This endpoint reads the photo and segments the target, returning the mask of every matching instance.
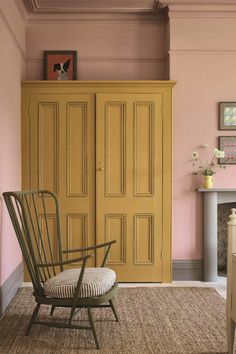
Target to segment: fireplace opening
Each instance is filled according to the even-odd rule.
[[[227,276],[227,223],[229,220],[229,215],[231,214],[231,210],[232,208],[236,208],[236,203],[224,203],[222,204],[218,204],[217,207],[217,257],[218,275],[221,276]]]

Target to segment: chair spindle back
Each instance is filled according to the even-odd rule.
[[[3,195],[18,241],[22,251],[23,256],[35,290],[42,293],[42,283],[51,277],[55,275],[57,270],[55,266],[37,267],[36,265],[40,263],[48,264],[62,261],[62,249],[61,244],[60,221],[59,205],[58,200],[55,194],[46,190],[37,190],[33,191],[4,192]],[[59,265],[60,271],[63,271],[63,266]]]

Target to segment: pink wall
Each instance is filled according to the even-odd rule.
[[[192,166],[190,162],[192,151],[202,144],[209,143],[212,148],[217,147],[219,135],[231,135],[231,133],[218,131],[218,101],[236,101],[234,90],[236,83],[234,72],[236,57],[236,43],[234,37],[236,30],[236,23],[234,18],[214,11],[214,7],[209,6],[203,10],[203,3],[196,7],[188,7],[187,2],[179,7],[175,7],[179,0],[166,0],[170,4],[170,22],[166,25],[162,23],[115,23],[96,21],[86,21],[70,24],[62,22],[31,24],[27,27],[27,79],[42,79],[42,71],[43,51],[47,49],[76,49],[78,53],[78,79],[167,79],[169,73],[167,69],[170,64],[170,79],[178,81],[174,89],[173,102],[173,253],[173,259],[202,259],[202,200],[196,188],[200,186],[201,181],[192,175]],[[233,176],[236,171],[236,166],[231,166],[225,171],[221,171],[216,177],[216,187],[235,187]],[[168,63],[166,54],[170,48],[170,63]]]
[[[214,7],[213,1],[209,1],[205,7],[203,0],[195,4],[176,0],[164,0],[170,7],[170,21],[168,25],[152,21],[147,22],[137,21],[126,22],[116,21],[55,21],[41,20],[34,23],[30,20],[26,28],[26,78],[30,80],[42,79],[43,67],[43,50],[74,49],[78,51],[78,79],[168,79],[168,62],[166,56],[169,45],[170,51],[170,79],[179,81],[174,89],[173,104],[173,259],[202,259],[202,200],[196,189],[201,181],[192,175],[191,154],[200,144],[209,143],[212,148],[217,146],[218,135],[236,135],[236,132],[218,131],[218,101],[236,101],[235,93],[236,79],[235,75],[236,49],[235,35],[236,31],[235,10],[228,7],[224,0]],[[1,152],[0,191],[20,187],[20,78],[24,57],[19,48],[23,48],[24,29],[21,22],[15,13],[7,25],[5,19],[1,17],[0,39],[4,46],[5,54],[0,59],[7,68],[10,62],[12,70],[3,72],[5,85],[1,94],[0,117],[4,124],[4,130],[1,129]],[[1,283],[20,261],[20,254],[13,237],[4,211],[0,226],[2,231],[1,242]],[[216,175],[216,187],[235,187],[234,178],[236,166],[232,166]],[[10,30],[11,23],[16,23],[15,39]],[[5,15],[13,13],[11,8],[5,9]],[[9,0],[8,4],[13,4],[13,0]],[[170,45],[168,41],[168,34],[170,34]],[[9,254],[13,255],[8,261]],[[10,61],[14,59],[14,64]]]
[[[0,287],[21,262],[21,255],[15,235],[1,195],[5,190],[15,190],[21,188],[21,139],[20,134],[21,120],[20,97],[21,88],[20,83],[24,76],[24,71],[25,31],[24,24],[15,6],[15,2],[11,0],[0,3],[0,35],[1,51],[0,60],[1,74],[0,97],[0,193]]]
[[[235,66],[236,60],[236,43],[235,39],[236,27],[235,18],[214,12],[212,8],[210,13],[195,13],[187,12],[177,13],[170,7],[170,78],[179,81],[174,89],[173,112],[173,150],[174,154],[173,165],[173,259],[202,259],[202,196],[195,190],[201,185],[201,180],[192,175],[191,154],[200,144],[209,143],[211,148],[218,147],[218,136],[236,135],[236,131],[218,131],[218,102],[223,101],[236,101],[236,94],[235,90],[236,84]],[[236,188],[236,166],[232,165],[224,171],[220,171],[215,178],[215,187],[225,188],[229,187]]]
[[[69,21],[65,22],[55,21],[51,24],[50,21],[42,24],[33,24],[27,26],[27,66],[26,77],[30,80],[35,80],[42,79],[43,71],[43,50],[61,50],[70,49],[77,50],[78,56],[78,79],[84,80],[135,79],[166,79],[166,68],[165,23],[152,20],[145,22],[139,20],[121,21],[83,20],[85,21]]]

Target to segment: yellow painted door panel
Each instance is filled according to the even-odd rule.
[[[106,93],[96,95],[96,239],[98,243],[114,239],[118,240],[110,254],[108,265],[116,271],[119,281],[134,281],[155,282],[162,281],[162,186],[162,94],[112,94]],[[100,252],[98,260],[103,256]]]
[[[94,178],[95,170],[94,165],[95,155],[94,151],[95,133],[95,96],[91,94],[72,94],[68,95],[64,94],[50,95],[37,94],[31,96],[31,100],[30,104],[31,108],[29,129],[30,133],[30,189],[47,189],[54,192],[58,195],[60,202],[61,216],[62,244],[63,248],[76,248],[85,247],[95,243],[95,191]],[[69,254],[68,258],[75,258],[76,254]]]

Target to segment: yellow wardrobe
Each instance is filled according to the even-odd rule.
[[[70,81],[64,82],[46,81],[28,82],[22,83],[22,155],[23,189],[48,189],[58,195],[61,207],[62,239],[64,248],[77,248],[116,239],[117,243],[112,248],[108,262],[108,266],[115,270],[119,281],[128,282],[171,282],[171,204],[172,200],[171,143],[172,138],[171,123],[172,89],[174,82],[168,81]],[[98,254],[90,265],[100,261],[102,255]],[[54,217],[52,213],[50,227],[54,228]]]

